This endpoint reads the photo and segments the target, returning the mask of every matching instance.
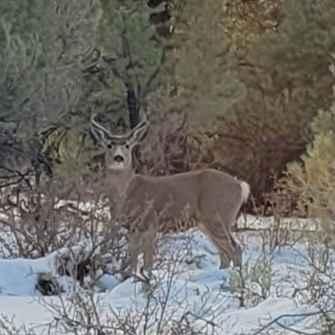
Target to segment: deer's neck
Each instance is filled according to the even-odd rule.
[[[123,169],[121,170],[116,170],[110,171],[112,172],[108,174],[108,183],[113,191],[113,195],[119,200],[121,200],[124,198],[125,194],[130,182],[134,175],[134,173],[132,169]]]

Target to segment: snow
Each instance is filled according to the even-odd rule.
[[[35,287],[37,282],[38,274],[41,273],[51,272],[52,270],[51,257],[44,257],[46,258],[34,259],[25,259],[21,258],[13,259],[0,259],[0,295],[26,296],[34,296],[39,295]]]
[[[153,278],[151,284],[155,288],[151,296],[150,308],[158,315],[162,310],[156,301],[167,301],[165,313],[172,319],[180,319],[186,310],[192,316],[202,316],[193,322],[196,327],[202,327],[207,319],[214,323],[217,334],[253,334],[263,326],[282,315],[288,315],[280,321],[287,326],[303,329],[312,333],[318,322],[313,318],[299,318],[292,315],[315,311],[314,307],[299,295],[293,294],[299,289],[303,289],[306,282],[305,274],[309,271],[306,259],[306,246],[302,243],[267,251],[265,262],[262,250],[262,239],[256,231],[242,232],[238,238],[244,246],[243,262],[245,268],[254,280],[249,278],[247,299],[245,307],[240,307],[236,286],[236,270],[231,268],[223,270],[218,269],[219,258],[212,243],[198,230],[162,238],[159,245],[158,265],[153,269]],[[0,315],[15,319],[15,324],[29,327],[48,323],[53,320],[54,312],[47,308],[50,304],[58,305],[62,301],[57,297],[42,297],[36,289],[37,278],[40,273],[53,273],[57,252],[42,258],[33,260],[29,259],[0,259]],[[122,282],[112,275],[105,274],[99,281],[99,286],[105,291],[94,294],[99,300],[102,316],[112,310],[116,313],[141,313],[148,305],[149,296],[140,282],[131,277]],[[272,223],[267,219],[248,217],[254,229],[261,229]],[[269,281],[268,291],[265,290],[266,297],[262,297],[263,292],[257,276]],[[71,292],[61,296],[68,305],[71,301]],[[259,264],[268,264],[268,268],[260,268],[259,273],[253,273]],[[43,333],[43,326],[36,329],[36,333]],[[277,333],[285,334],[285,330],[277,328]],[[269,275],[265,277],[268,269]]]
[[[0,311],[1,315],[5,315],[11,318],[15,317],[15,322],[19,325],[25,324],[26,325],[31,326],[43,324],[49,321],[52,316],[40,301],[36,298],[25,296],[2,296],[0,299]]]

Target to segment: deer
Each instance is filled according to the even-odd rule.
[[[133,248],[133,260],[131,266],[136,268],[137,258],[141,251],[144,256],[144,268],[152,266],[153,258],[153,242],[157,233],[168,231],[170,227],[177,226],[184,218],[187,211],[187,220],[198,227],[214,244],[218,250],[220,258],[220,268],[228,268],[233,262],[233,266],[240,266],[242,262],[242,249],[232,234],[232,227],[237,219],[242,206],[248,199],[250,192],[250,188],[248,183],[219,170],[207,168],[163,176],[152,176],[135,173],[133,163],[133,156],[134,148],[141,143],[148,131],[149,123],[146,114],[141,112],[139,123],[132,129],[122,134],[114,134],[96,121],[95,115],[92,115],[90,130],[95,141],[104,152],[104,165],[106,172],[106,187],[113,189],[113,194],[117,194],[117,212],[122,216],[133,212],[132,221],[135,226],[131,229]],[[135,219],[142,217],[141,222]]]

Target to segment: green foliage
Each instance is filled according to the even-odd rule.
[[[212,165],[221,167],[249,181],[255,195],[260,196],[272,188],[272,174],[280,175],[288,162],[300,156],[308,140],[308,127],[317,110],[329,104],[331,77],[328,70],[329,55],[334,51],[335,31],[333,20],[335,16],[335,4],[332,0],[316,1],[309,0],[233,1],[168,1],[173,34],[163,42],[149,20],[154,9],[148,7],[147,1],[93,0],[27,1],[1,2],[0,9],[5,20],[0,37],[1,48],[0,53],[0,120],[18,122],[20,134],[35,133],[51,124],[58,127],[75,128],[74,133],[84,137],[90,115],[93,111],[101,115],[107,128],[122,116],[127,126],[129,107],[126,94],[128,89],[133,89],[141,106],[150,105],[150,111],[157,114],[152,120],[165,119],[156,111],[186,113],[195,133],[202,127],[205,135],[196,139],[201,147],[198,152],[206,152],[207,158],[196,157],[194,166]],[[59,154],[65,161],[81,146],[66,135],[61,137],[66,143]],[[150,100],[145,100],[148,94],[159,87],[159,92]],[[66,154],[64,149],[73,145],[75,149]],[[157,77],[163,62],[163,74]],[[186,136],[182,136],[185,149]],[[321,121],[327,126],[330,120]]]
[[[8,18],[3,24],[3,42],[5,46],[2,50],[1,60],[4,65],[0,70],[0,76],[5,78],[1,82],[0,89],[4,91],[0,101],[6,103],[4,112],[8,114],[18,122],[22,122],[22,127],[27,130],[32,129],[39,130],[51,123],[59,122],[66,115],[73,111],[82,97],[81,87],[82,83],[81,61],[87,50],[95,44],[93,20],[96,14],[94,10],[95,1],[84,1],[35,2],[29,2],[29,7],[25,1],[21,3],[22,7],[14,8]],[[14,15],[20,9],[24,18],[23,22],[18,23]],[[33,13],[31,17],[29,13]]]
[[[274,81],[280,88],[301,86],[303,83],[317,89],[323,83],[323,88],[327,88],[327,83],[329,86],[330,78],[328,67],[329,55],[335,50],[335,28],[333,23],[335,12],[335,4],[332,0],[318,1],[295,1],[287,0],[283,2],[282,13],[283,19],[277,32],[265,34],[259,42],[252,49],[248,58],[252,63],[271,74]],[[311,92],[307,97],[311,102],[316,101],[316,92],[313,97]],[[322,74],[329,80],[322,80],[318,86],[317,84],[320,80]],[[315,105],[309,105],[309,110],[314,109]]]
[[[154,80],[163,60],[164,50],[157,36],[154,28],[149,21],[149,17],[151,10],[147,5],[147,1],[137,1],[101,0],[102,9],[102,13],[98,23],[98,44],[108,62],[111,72],[104,84],[104,88],[100,88],[100,93],[97,93],[96,98],[102,100],[107,107],[107,112],[116,113],[128,122],[128,109],[125,92],[128,88],[133,89],[136,95],[139,104],[143,104],[143,99],[158,83]]]
[[[41,6],[43,6],[43,2],[36,0],[21,0],[19,1],[1,1],[0,4],[1,19],[2,23],[9,22],[12,26],[12,32],[21,36],[25,38],[30,36],[30,35],[38,30],[40,23],[41,13]],[[5,38],[4,34],[0,34],[0,46],[4,42]]]
[[[95,44],[96,19],[98,12],[98,2],[94,0],[79,0],[72,1],[62,0],[55,2],[27,1],[1,2],[0,6],[4,13],[0,29],[0,118],[5,129],[14,124],[15,133],[14,148],[8,155],[20,156],[21,165],[14,168],[40,170],[39,164],[44,161],[39,134],[51,125],[62,126],[66,124],[68,129],[75,125],[77,129],[83,129],[83,125],[87,120],[87,109],[81,108],[81,104],[88,94],[83,88],[85,81],[82,71],[82,65],[88,50],[92,49]],[[8,162],[13,161],[11,157],[7,157],[1,167]],[[71,153],[77,150],[72,148]]]
[[[213,0],[206,1],[180,1],[174,10],[175,33],[170,42],[172,51],[167,55],[173,71],[172,89],[174,88],[174,104],[181,110],[189,113],[191,122],[205,124],[214,120],[217,115],[222,115],[244,92],[243,86],[236,76],[236,61],[224,36],[224,13],[221,2]]]
[[[2,121],[7,122],[20,121],[24,122],[28,120],[28,115],[24,115],[26,103],[29,98],[35,91],[34,82],[37,78],[38,62],[41,56],[40,41],[38,37],[32,35],[28,36],[24,39],[19,35],[13,32],[13,28],[11,24],[2,21],[0,28],[1,35],[3,36],[3,46],[0,50],[0,117]]]
[[[0,8],[6,21],[3,25],[3,32],[0,36],[0,42],[4,46],[0,52],[0,62],[2,66],[0,70],[0,119],[6,122],[15,121],[18,135],[26,140],[33,138],[35,144],[41,131],[46,134],[50,126],[58,128],[50,137],[44,140],[43,151],[55,162],[66,162],[67,166],[61,167],[57,164],[57,170],[79,171],[79,166],[87,166],[88,157],[83,157],[83,152],[91,149],[87,141],[87,124],[93,111],[107,117],[108,127],[121,116],[128,123],[127,89],[135,90],[138,105],[143,104],[144,97],[155,87],[157,74],[163,59],[163,49],[149,20],[150,10],[145,1],[64,0],[43,2],[24,0],[20,2],[1,3]],[[93,72],[85,71],[94,68]]]

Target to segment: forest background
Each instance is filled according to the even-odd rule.
[[[134,127],[138,121],[140,109],[148,114],[151,124],[150,132],[137,153],[136,169],[144,174],[161,175],[208,167],[226,171],[250,183],[254,201],[249,203],[249,210],[270,213],[313,215],[313,210],[331,217],[334,200],[335,99],[334,95],[335,5],[332,0],[266,0],[205,1],[167,0],[62,0],[56,1],[23,0],[1,2],[0,55],[0,155],[1,187],[19,184],[33,177],[38,183],[55,175],[66,177],[86,175],[95,149],[88,131],[92,113],[97,114],[99,122],[115,132]]]

